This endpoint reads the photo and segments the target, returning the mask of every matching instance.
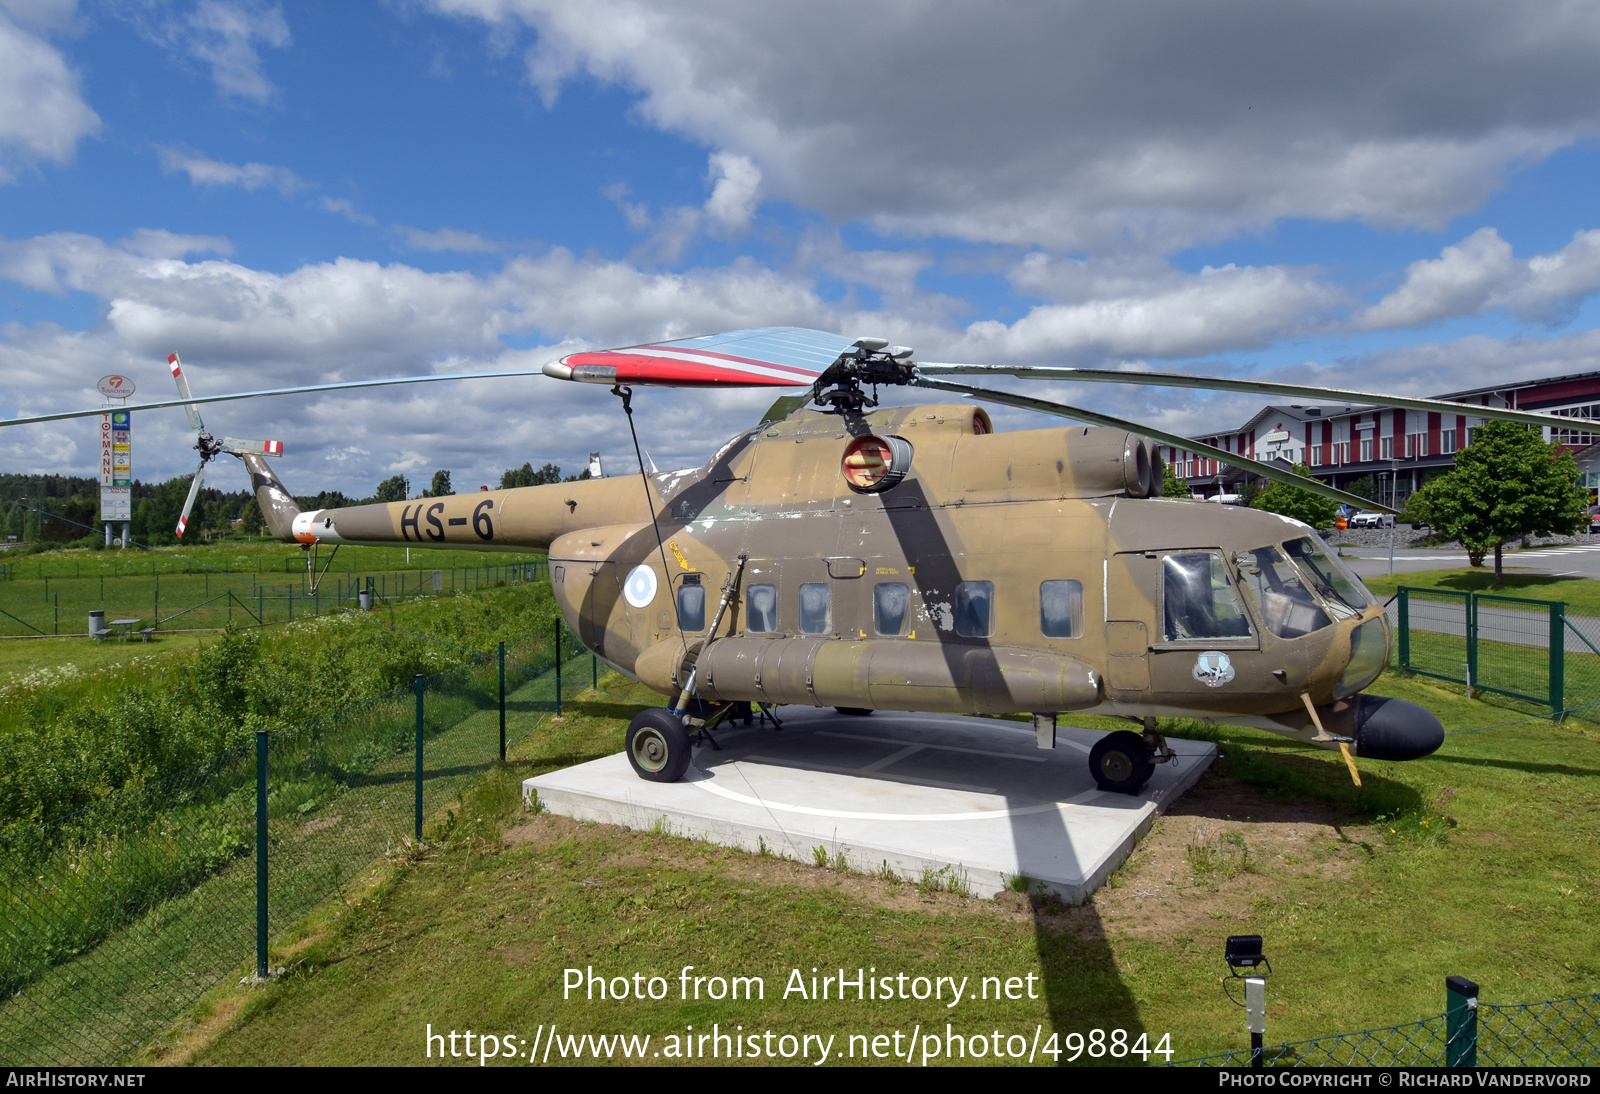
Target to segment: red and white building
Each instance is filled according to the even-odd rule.
[[[1454,452],[1470,443],[1472,430],[1483,421],[1471,414],[1471,406],[1509,407],[1600,420],[1600,372],[1589,372],[1522,383],[1447,393],[1434,398],[1462,403],[1462,413],[1423,412],[1371,406],[1295,404],[1266,406],[1235,430],[1196,438],[1200,442],[1256,460],[1288,466],[1305,462],[1314,476],[1340,489],[1363,477],[1371,477],[1381,500],[1400,504],[1427,480],[1454,467]],[[1162,446],[1162,456],[1198,497],[1237,493],[1250,475],[1221,461],[1171,446]],[[1558,440],[1576,452],[1585,483],[1593,493],[1600,484],[1600,433],[1546,429],[1545,440]]]

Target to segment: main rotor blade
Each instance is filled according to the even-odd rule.
[[[202,457],[194,476],[179,519],[176,526],[176,535],[180,540],[184,535],[189,515],[202,486],[206,460]]]
[[[187,379],[182,370],[178,354],[174,353],[169,356],[168,363],[182,399],[186,400],[183,405],[192,427],[198,432],[203,432],[204,428],[199,411],[195,405]]]
[[[517,369],[461,373],[438,374],[279,388],[205,397],[157,401],[115,408],[132,412],[198,404],[297,394],[468,379],[483,379],[542,375],[541,369]],[[0,427],[38,423],[99,415],[107,411],[102,405],[93,409],[0,420]]]
[[[965,394],[985,400],[1068,418],[1089,424],[1116,428],[1164,442],[1194,453],[1208,456],[1234,467],[1247,469],[1272,481],[1284,483],[1357,508],[1398,514],[1398,511],[1365,498],[1339,490],[1321,482],[1221,449],[1139,423],[1116,418],[1064,404],[1056,403],[1027,396],[972,387],[967,385],[918,377],[913,382],[914,386]]]
[[[1570,429],[1576,425],[1595,424],[1587,419],[1467,404],[1435,399],[1417,398],[1314,386],[1191,375],[1055,366],[1020,366],[919,362],[915,365],[919,375],[1011,375],[1022,379],[1129,384],[1230,391],[1305,398],[1442,413],[1508,421],[1523,424]]]

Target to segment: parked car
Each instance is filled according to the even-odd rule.
[[[1373,511],[1360,511],[1349,519],[1349,527],[1354,528],[1368,527],[1373,528],[1384,528],[1395,527],[1395,515]]]

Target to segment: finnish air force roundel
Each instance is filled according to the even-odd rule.
[[[649,566],[641,564],[631,571],[624,582],[624,593],[627,601],[633,608],[643,608],[652,603],[656,596],[658,584],[656,575]]]

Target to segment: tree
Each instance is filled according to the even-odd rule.
[[[433,475],[430,487],[422,493],[423,498],[451,496],[455,493],[451,485],[451,472],[447,470],[437,470]]]
[[[1301,521],[1315,528],[1322,529],[1333,525],[1339,506],[1332,500],[1291,485],[1274,482],[1258,493],[1251,503],[1251,507],[1275,513]],[[1302,463],[1292,467],[1295,474],[1310,477],[1309,467]]]
[[[398,474],[378,484],[374,500],[381,503],[385,502],[404,501],[408,499],[410,490],[409,481],[403,476]]]
[[[500,488],[506,489],[563,482],[559,466],[548,462],[536,471],[529,462],[525,462],[521,469],[508,469],[503,473]]]
[[[1164,485],[1161,496],[1189,499],[1192,495],[1185,481],[1175,473],[1171,464],[1161,461]]]
[[[1347,492],[1368,500],[1376,500],[1376,485],[1371,475],[1366,475],[1358,478],[1344,487]]]
[[[246,535],[253,536],[259,535],[262,531],[264,526],[264,521],[257,501],[253,498],[240,507],[240,515],[243,521],[242,528]]]
[[[1571,534],[1587,521],[1587,492],[1577,485],[1578,471],[1574,456],[1556,443],[1546,444],[1539,432],[1508,422],[1491,422],[1474,429],[1470,446],[1457,452],[1455,470],[1425,485],[1412,502],[1427,515],[1431,526],[1446,537],[1461,541],[1473,566],[1480,566],[1491,548],[1495,556],[1495,585],[1503,582],[1502,554],[1505,542],[1525,535]]]

